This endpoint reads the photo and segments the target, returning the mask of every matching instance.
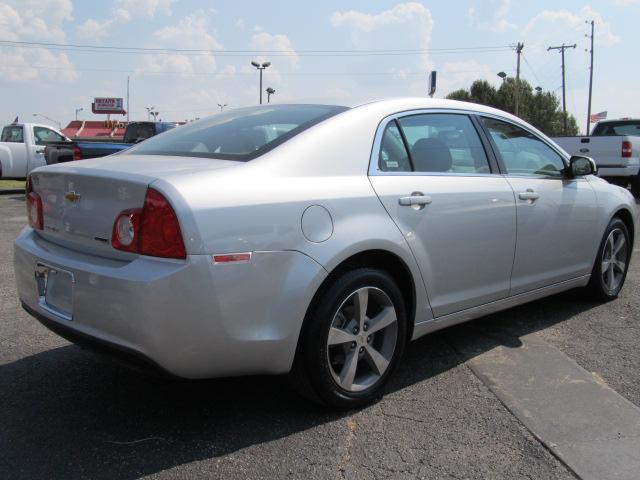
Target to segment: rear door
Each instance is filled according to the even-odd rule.
[[[382,203],[405,237],[419,265],[425,282],[434,316],[438,317],[508,297],[516,238],[516,217],[514,194],[506,179],[496,173],[497,167],[487,154],[472,118],[464,113],[443,111],[431,113],[401,114],[385,119],[377,134],[369,173],[371,182]]]
[[[597,209],[595,193],[586,178],[567,178],[564,173],[566,165],[562,156],[541,138],[517,125],[502,119],[482,117],[481,122],[486,129],[497,154],[502,169],[515,194],[517,209],[517,247],[514,261],[510,295],[515,295],[589,274],[592,268],[597,237],[596,227]]]

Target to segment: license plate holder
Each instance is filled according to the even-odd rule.
[[[57,316],[69,321],[73,321],[73,287],[75,280],[73,273],[67,271],[53,266],[38,262],[35,272],[38,294],[38,304],[44,310]]]

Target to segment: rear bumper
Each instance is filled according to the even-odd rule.
[[[626,166],[618,166],[614,167],[600,166],[598,168],[598,177],[628,177],[637,176],[640,171],[640,166],[636,165],[630,165]]]
[[[307,256],[296,251],[254,252],[251,262],[244,264],[213,265],[209,255],[190,255],[186,261],[159,259],[141,256],[132,261],[112,260],[76,252],[44,240],[26,227],[16,240],[14,260],[18,294],[25,308],[49,328],[77,343],[87,342],[140,359],[174,375],[187,378],[203,378],[249,374],[275,374],[290,371],[303,318],[313,295],[326,275],[325,269]],[[75,280],[72,293],[73,318],[70,322],[39,305],[35,273],[36,266],[39,262],[71,272]]]

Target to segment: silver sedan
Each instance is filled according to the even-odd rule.
[[[472,104],[419,98],[386,100],[351,108],[322,105],[272,105],[231,110],[157,136],[113,157],[41,167],[29,177],[27,198],[29,224],[15,242],[15,268],[19,297],[25,309],[49,328],[71,340],[145,362],[179,377],[196,378],[257,374],[287,374],[303,394],[331,406],[349,409],[377,398],[397,366],[407,342],[438,329],[576,287],[583,287],[590,297],[606,301],[616,297],[624,284],[638,219],[632,194],[597,178],[592,159],[570,156],[540,132],[508,113]]]

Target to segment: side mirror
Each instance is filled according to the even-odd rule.
[[[569,172],[571,177],[578,177],[588,175],[593,175],[597,174],[597,167],[594,160],[590,157],[578,156],[572,156],[570,159]]]

